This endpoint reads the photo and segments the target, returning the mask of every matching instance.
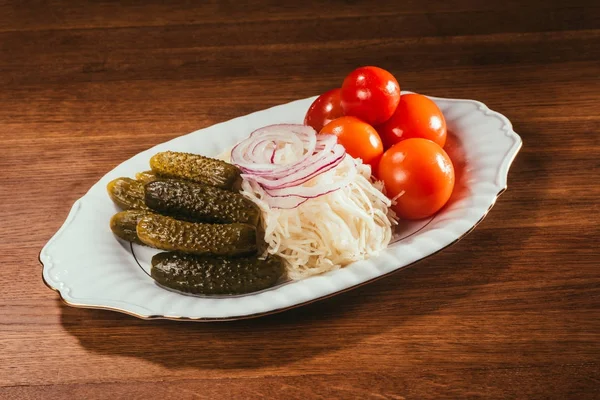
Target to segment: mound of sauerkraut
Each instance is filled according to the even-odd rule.
[[[309,127],[303,127],[301,139],[305,142],[301,150],[298,140],[285,135],[294,135],[300,128],[290,129],[295,125],[279,125],[281,126],[263,128],[246,140],[251,142],[233,149],[231,160],[244,170],[241,193],[255,203],[262,211],[262,226],[267,247],[264,253],[277,254],[287,262],[288,276],[295,280],[337,269],[350,263],[376,255],[387,247],[392,237],[392,227],[397,221],[390,210],[391,200],[382,193],[382,184],[372,180],[370,166],[363,164],[361,160],[353,158],[337,147],[319,144],[322,139]],[[312,174],[305,179],[289,180],[283,171],[282,167],[296,173],[295,178],[303,176],[295,166],[317,165],[306,161],[309,156],[317,163],[323,160],[324,167],[315,173],[316,168],[306,167]],[[251,157],[242,157],[241,152],[256,147],[257,142],[261,149]],[[272,170],[281,172],[275,179],[268,180],[269,163],[273,165]],[[318,154],[319,151],[337,153],[336,157]],[[261,169],[251,169],[254,161]],[[276,182],[288,182],[279,187]],[[290,203],[295,198],[302,200]],[[291,195],[285,196],[288,189]]]

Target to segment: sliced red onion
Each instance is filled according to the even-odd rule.
[[[316,144],[316,133],[312,127],[301,125],[281,124],[279,125],[272,125],[258,129],[251,133],[249,137],[234,147],[231,154],[231,160],[243,170],[251,173],[255,171],[271,170],[275,164],[272,164],[270,158],[256,151],[257,146],[266,141],[272,140],[277,142],[278,145],[288,143],[296,148],[303,147],[303,151],[298,154],[313,154]]]
[[[283,209],[292,209],[297,207],[307,201],[308,199],[303,197],[295,196],[291,196],[275,198],[266,193],[259,184],[251,180],[246,180],[250,185],[252,189],[258,196],[262,200],[268,203],[270,207],[278,208]]]
[[[325,194],[330,193],[346,186],[354,178],[356,173],[354,169],[352,169],[347,176],[335,183],[326,185],[317,185],[309,187],[296,186],[278,189],[266,189],[263,187],[264,191],[270,196],[275,197],[283,197],[296,196],[304,198],[313,198],[321,196]]]
[[[289,124],[280,124],[263,127],[252,132],[249,137],[234,147],[231,154],[231,161],[243,171],[242,178],[246,179],[265,202],[275,208],[295,208],[309,199],[321,196],[346,186],[353,177],[348,176],[331,185],[302,186],[308,181],[334,168],[340,164],[346,155],[345,149],[337,142],[337,138],[332,135],[318,135],[314,129],[308,126]],[[292,159],[278,163],[276,158],[278,151],[288,145],[292,155]]]
[[[318,163],[313,163],[300,170],[290,171],[290,174],[284,177],[272,179],[261,176],[255,176],[252,178],[266,189],[283,189],[289,187],[297,186],[302,184],[317,176],[334,168],[341,163],[345,156],[345,152],[341,152],[332,157],[331,157]]]
[[[267,175],[267,179],[272,180],[281,179],[289,176],[289,175],[305,169],[316,163],[330,164],[334,158],[342,158],[345,153],[343,146],[337,144],[337,139],[331,135],[318,135],[324,138],[319,138],[320,142],[311,155],[308,153],[303,156],[300,161],[293,164],[285,164],[273,165],[271,170],[267,172],[263,171],[253,173],[244,168],[244,172],[255,175]],[[335,166],[334,164],[331,168]]]

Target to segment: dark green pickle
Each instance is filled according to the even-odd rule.
[[[209,254],[227,256],[235,256],[256,253],[257,247],[256,227],[246,224],[235,223],[231,224],[211,224],[186,222],[160,215],[154,214],[140,218],[136,228],[138,237],[144,244],[164,250],[175,251],[204,255]]]
[[[262,261],[257,255],[238,258],[232,258],[209,256],[200,256],[173,252],[157,253],[152,259],[151,275],[160,285],[187,293],[212,295],[229,294],[245,294],[265,289],[273,286],[285,275],[285,269],[282,259],[276,256],[270,256]]]
[[[242,195],[214,187],[187,181],[175,180],[156,180],[145,185],[145,204],[150,208],[162,214],[169,215],[179,219],[195,222],[228,223],[245,223],[256,226],[258,222],[260,213],[258,208],[249,200]]]
[[[153,214],[151,212],[143,210],[128,210],[126,211],[121,211],[113,216],[110,221],[110,227],[113,233],[120,238],[130,242],[141,244],[143,244],[138,237],[136,229],[138,223],[142,217]]]
[[[134,209],[148,209],[144,201],[144,183],[127,177],[122,177],[112,180],[107,186],[108,193],[112,200],[121,208],[125,210]]]
[[[220,160],[210,158],[195,154],[168,151],[158,153],[151,158],[150,165],[153,172],[161,177],[188,180],[195,182],[230,190],[231,189],[238,191],[241,184],[241,171],[235,166]]]

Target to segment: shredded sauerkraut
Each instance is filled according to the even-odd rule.
[[[334,186],[342,181],[346,182],[342,188],[321,196],[313,198],[292,209],[273,208],[263,198],[264,192],[253,180],[243,180],[241,193],[254,202],[262,211],[262,223],[268,248],[264,252],[281,256],[287,262],[288,276],[295,280],[337,269],[355,261],[374,256],[387,247],[392,237],[392,227],[396,222],[395,217],[390,209],[391,201],[381,192],[383,185],[379,182],[372,182],[370,166],[362,164],[361,159],[355,159],[346,154],[342,162],[334,168],[306,182],[303,186]],[[285,162],[285,148],[278,154],[279,162]],[[291,153],[289,157],[298,157]]]

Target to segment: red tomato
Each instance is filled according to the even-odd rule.
[[[393,114],[400,100],[400,88],[398,83],[392,74],[385,70],[377,67],[368,66],[359,68],[351,72],[344,80],[341,90],[341,104],[345,115],[355,116],[372,125],[378,125],[388,120]]]
[[[383,153],[383,145],[376,130],[370,125],[355,117],[345,116],[336,119],[324,126],[319,133],[322,134],[332,134],[337,136],[339,143],[343,145],[347,153],[356,158],[361,158],[365,164],[370,164],[374,170]]]
[[[377,128],[386,149],[403,140],[410,138],[425,138],[433,141],[443,148],[445,144],[447,133],[445,118],[436,104],[432,100],[425,96],[418,94],[406,94],[401,96],[398,106],[393,116],[385,123]]]
[[[384,153],[378,167],[378,178],[384,181],[387,196],[393,198],[401,193],[393,207],[398,216],[405,219],[419,219],[431,216],[443,207],[449,199],[454,187],[455,179],[453,164],[444,150],[438,145],[430,140],[419,138],[412,138],[397,143]]]
[[[304,124],[313,127],[318,132],[328,123],[335,119],[344,115],[341,105],[340,96],[341,89],[337,88],[326,92],[319,96],[312,104],[309,108],[305,117]]]

